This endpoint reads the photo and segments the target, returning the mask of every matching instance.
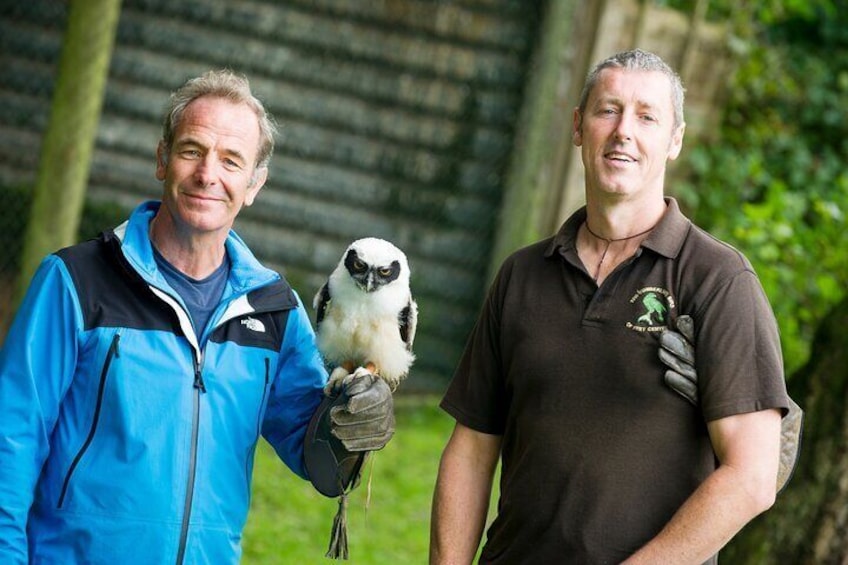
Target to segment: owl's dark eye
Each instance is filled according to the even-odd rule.
[[[365,263],[362,261],[358,259],[356,259],[353,263],[353,269],[358,272],[362,272],[366,271],[367,267]]]
[[[379,269],[379,275],[383,277],[387,277],[391,275],[392,273],[392,269],[387,267],[384,267]]]

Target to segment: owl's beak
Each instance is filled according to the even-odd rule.
[[[365,291],[369,293],[375,290],[377,286],[375,283],[375,277],[373,271],[369,270],[366,278],[365,285]]]

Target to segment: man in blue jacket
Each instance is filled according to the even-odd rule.
[[[326,374],[306,311],[298,296],[277,273],[262,266],[231,228],[241,208],[252,204],[267,177],[274,139],[274,124],[244,78],[225,71],[213,71],[189,81],[172,95],[157,153],[156,178],[163,183],[162,201],[141,204],[125,223],[98,238],[48,255],[35,275],[0,354],[0,563],[233,563],[239,560],[241,535],[247,516],[254,452],[261,433],[293,472],[308,479],[303,456],[305,431],[323,396]],[[391,395],[380,380],[361,393],[375,398],[372,411],[352,415],[356,449],[378,450],[392,437],[393,425]]]

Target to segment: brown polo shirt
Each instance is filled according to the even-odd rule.
[[[481,432],[503,436],[499,513],[489,530],[480,563],[618,563],[655,536],[699,484],[716,468],[705,422],[735,414],[788,406],[776,323],[758,279],[742,254],[693,225],[680,211],[674,199],[667,199],[667,212],[633,257],[616,268],[598,288],[579,260],[575,246],[577,230],[585,218],[585,209],[574,214],[554,237],[518,251],[505,261],[483,306],[453,380],[440,406],[463,425]],[[694,317],[701,407],[695,408],[663,383],[664,367],[658,359],[658,333],[681,313]]]

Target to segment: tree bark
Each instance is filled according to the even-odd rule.
[[[795,474],[773,508],[756,519],[733,540],[720,555],[724,563],[758,565],[774,563],[829,565],[848,565],[848,409],[848,331],[848,297],[832,310],[819,326],[813,343],[810,361],[787,380],[790,394],[806,412],[800,457]]]
[[[39,263],[45,255],[75,242],[84,200],[90,165],[120,10],[120,0],[78,0],[70,2],[67,29],[63,44],[49,122],[41,150],[39,169],[21,261],[21,270],[18,277],[15,305],[20,302]]]

